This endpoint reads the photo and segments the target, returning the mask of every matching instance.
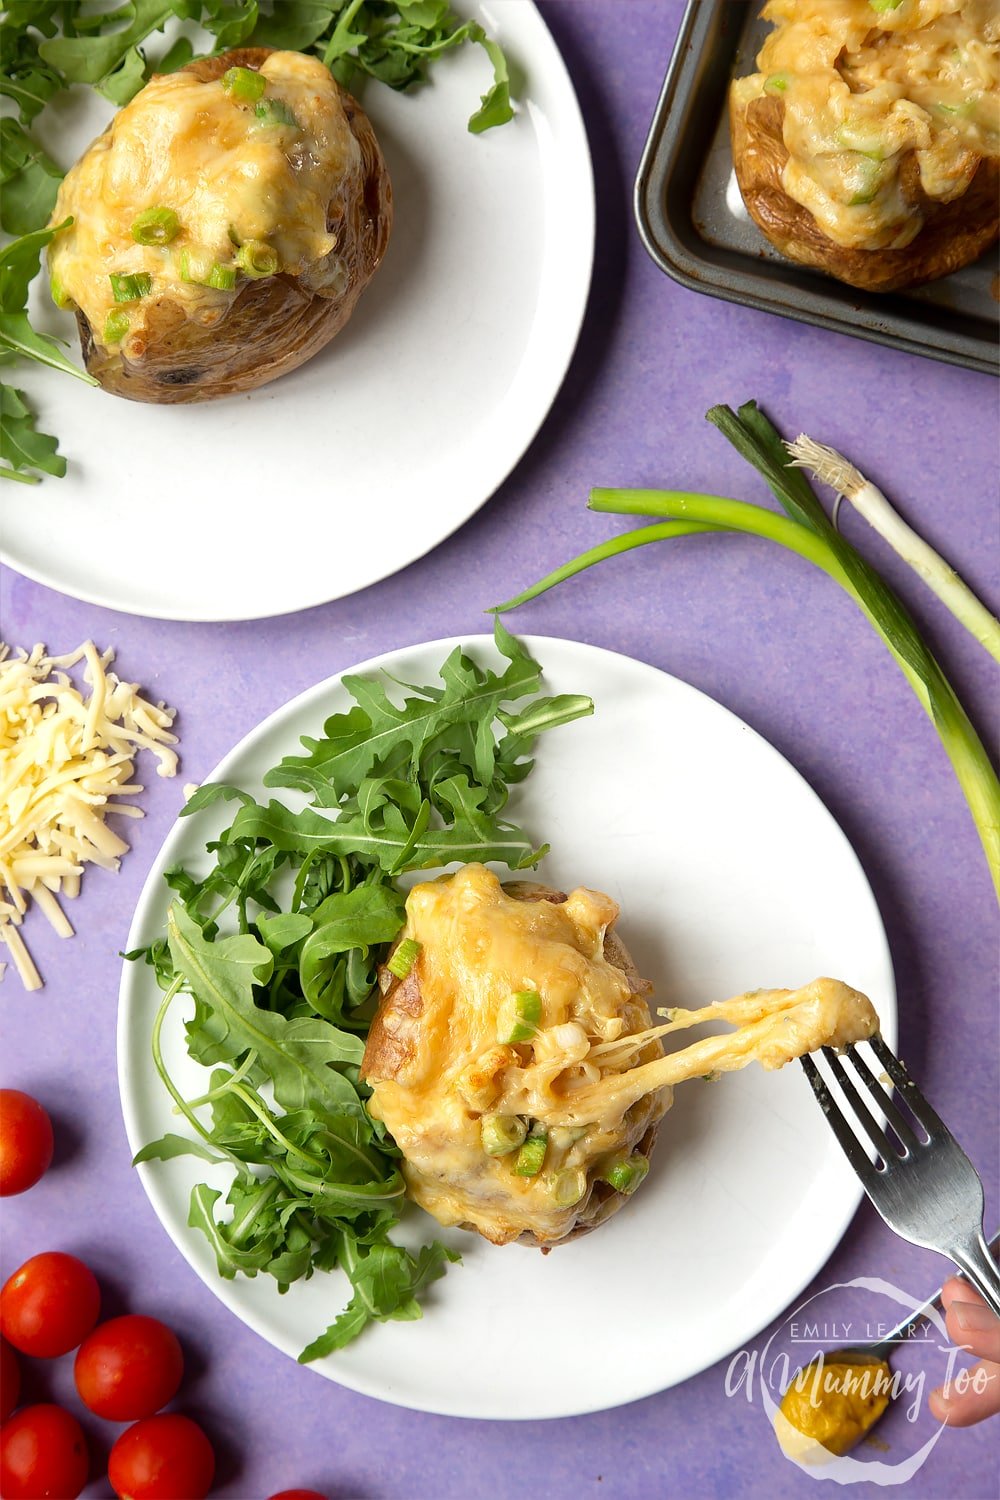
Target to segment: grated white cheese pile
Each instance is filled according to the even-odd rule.
[[[111,648],[100,654],[89,640],[69,655],[48,658],[42,645],[10,655],[10,648],[0,643],[0,936],[27,990],[40,989],[42,981],[18,930],[32,898],[62,938],[74,933],[56,897],[76,897],[84,865],[91,862],[115,871],[129,845],[106,825],[107,814],[143,817],[141,808],[114,799],[143,792],[143,786],[131,782],[134,755],[143,748],[157,755],[159,776],[173,777],[177,769],[176,738],[170,731],[175,711],[144,700],[135,684],[123,683],[108,668],[115,656]],[[82,660],[89,697],[82,696],[67,671]]]

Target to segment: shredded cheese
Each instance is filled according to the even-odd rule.
[[[143,786],[131,780],[135,754],[144,748],[156,755],[158,776],[172,777],[177,770],[176,737],[171,732],[175,711],[142,698],[137,685],[123,682],[108,669],[115,656],[110,648],[102,653],[88,640],[73,653],[51,658],[40,644],[28,652],[0,644],[0,936],[26,989],[37,990],[43,983],[18,929],[33,899],[61,938],[74,933],[57,897],[76,898],[87,862],[115,871],[130,845],[106,824],[109,812],[142,817],[142,809],[116,799],[141,793]],[[80,661],[89,695],[85,698],[68,674]]]

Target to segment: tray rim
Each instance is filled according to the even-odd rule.
[[[692,254],[676,232],[664,207],[667,187],[676,166],[677,148],[665,141],[667,125],[693,59],[701,55],[707,34],[725,0],[688,0],[645,142],[633,188],[633,209],[641,241],[653,261],[674,280],[690,290],[907,352],[1000,377],[1000,338],[994,343],[992,353],[971,346],[969,337],[942,334],[944,342],[930,342],[926,325],[918,318],[895,312],[884,315],[895,327],[877,327],[851,320],[824,291],[791,286],[792,305],[776,299],[771,278],[756,274],[750,265],[729,273],[740,286],[727,286],[713,260]],[[857,291],[862,306],[871,305],[867,293]],[[659,181],[660,193],[653,191]],[[791,261],[788,268],[798,270]]]

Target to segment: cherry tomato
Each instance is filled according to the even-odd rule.
[[[70,1413],[55,1405],[41,1404],[22,1408],[0,1428],[0,1494],[7,1500],[75,1500],[86,1484],[89,1470],[89,1456],[83,1432],[78,1422]]]
[[[281,1491],[280,1493],[270,1497],[270,1500],[326,1500],[328,1498],[313,1490],[297,1489]]]
[[[213,1449],[201,1428],[187,1417],[177,1414],[161,1414],[140,1421],[125,1431],[116,1441],[109,1457],[108,1476],[115,1493],[124,1500],[200,1500],[208,1494],[214,1475],[215,1462]]]
[[[76,1257],[60,1252],[45,1252],[29,1259],[8,1280],[0,1291],[0,1331],[16,1349],[31,1356],[46,1358],[58,1357],[77,1347],[95,1325],[99,1313],[100,1295],[98,1285],[91,1271]]]
[[[17,1358],[12,1347],[4,1340],[0,1338],[0,1423],[5,1422],[17,1405],[20,1388],[20,1371]]]
[[[32,1187],[43,1175],[51,1163],[54,1145],[52,1125],[47,1112],[34,1098],[19,1090],[3,1088],[0,1092],[0,1197],[19,1194]]]
[[[149,1316],[126,1315],[102,1323],[85,1339],[76,1356],[74,1372],[78,1393],[86,1406],[97,1415],[112,1421],[124,1422],[152,1416],[170,1401],[180,1387],[183,1371],[183,1356],[176,1336],[166,1325]]]

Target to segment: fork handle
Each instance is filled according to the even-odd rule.
[[[979,1234],[975,1240],[965,1247],[953,1249],[951,1257],[964,1276],[981,1295],[995,1314],[1000,1318],[1000,1270],[990,1254],[983,1235]]]

